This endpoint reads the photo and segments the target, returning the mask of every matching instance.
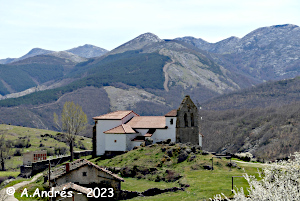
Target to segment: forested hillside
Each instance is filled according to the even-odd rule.
[[[240,109],[245,108],[245,109],[259,107],[265,108],[271,106],[277,106],[277,107],[295,102],[300,101],[300,77],[278,81],[269,82],[252,87],[247,89],[241,90],[211,99],[203,103],[203,107],[210,110]]]
[[[203,120],[200,122],[201,132],[204,136],[204,149],[206,150],[224,153],[251,152],[256,157],[262,160],[264,159],[271,160],[286,158],[292,153],[299,151],[300,141],[299,130],[300,132],[300,101],[289,105],[279,106],[274,106],[265,108],[245,109],[236,110],[232,109],[219,111],[207,110],[202,110],[201,115]]]
[[[13,99],[8,99],[0,101],[0,106],[5,107],[11,107],[19,105],[35,105],[57,101],[62,95],[87,86],[92,86],[100,88],[118,82],[130,85],[131,86],[138,86],[144,88],[163,89],[164,78],[162,69],[165,63],[169,61],[168,57],[160,55],[156,53],[151,53],[139,54],[135,52],[127,52],[119,56],[113,55],[99,63],[91,65],[88,69],[85,69],[86,75],[85,77],[66,86],[54,89],[34,93],[21,97]],[[82,69],[87,67],[84,65],[78,65],[76,69],[70,73],[77,77],[82,76]]]

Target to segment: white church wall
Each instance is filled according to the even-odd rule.
[[[176,122],[177,118],[175,117],[166,117],[166,126],[169,128],[165,129],[156,129],[156,130],[151,138],[153,139],[153,143],[154,143],[168,139],[171,139],[172,142],[175,142],[176,140]],[[172,122],[174,123],[171,123]]]
[[[126,139],[126,146],[127,144],[126,150],[128,151],[132,150],[135,146],[141,146],[139,145],[143,142],[133,141],[132,141],[136,136],[140,136],[142,134],[127,134]]]
[[[120,125],[122,123],[121,120],[98,120],[98,123],[96,124],[97,146],[96,151],[96,155],[102,155],[105,153],[105,149],[106,145],[105,146],[106,139],[105,141],[106,134],[103,133],[103,132],[113,128]]]
[[[105,141],[106,151],[126,151],[126,134],[105,134]]]
[[[153,143],[154,143],[166,140],[167,139],[171,139],[172,142],[175,142],[176,138],[176,133],[171,130],[167,129],[157,129],[154,133],[151,138],[153,139]]]

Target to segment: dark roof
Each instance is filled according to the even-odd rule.
[[[176,117],[177,115],[177,109],[173,109],[175,110],[172,110],[166,114],[164,115],[167,117]]]
[[[89,161],[85,159],[79,159],[71,163],[69,163],[70,166],[69,171],[73,171],[82,167],[86,165],[92,166],[99,170],[104,172],[110,175],[116,179],[124,182],[124,179],[103,168],[100,167]],[[53,180],[61,177],[67,174],[65,165],[64,167],[63,165],[62,167],[58,168],[51,172],[50,179],[51,180]]]
[[[91,192],[88,188],[75,184],[71,182],[67,183],[66,183],[56,187],[54,187],[54,191],[65,191],[70,190],[68,189],[74,190],[81,193],[86,194],[86,195],[90,193],[91,196],[94,197],[93,192]]]

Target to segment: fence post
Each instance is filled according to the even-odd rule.
[[[232,176],[232,192],[233,190],[233,178],[236,177],[244,177],[242,176]]]

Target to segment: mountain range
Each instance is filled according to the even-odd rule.
[[[195,103],[207,111],[214,110],[220,111],[216,115],[233,109],[238,110],[253,108],[279,107],[289,104],[295,104],[299,99],[298,91],[299,79],[294,77],[300,75],[300,28],[295,25],[288,24],[259,28],[241,38],[231,37],[216,43],[208,43],[202,39],[191,37],[176,38],[172,40],[162,39],[151,33],[145,33],[110,51],[90,45],[85,45],[65,51],[57,52],[35,48],[21,58],[1,60],[0,69],[0,122],[32,127],[54,129],[52,120],[53,112],[60,113],[64,102],[70,100],[80,104],[92,123],[92,117],[111,111],[130,109],[141,115],[162,115],[177,107],[184,96],[188,93]],[[223,143],[212,149],[211,142],[206,141],[208,150],[229,150]],[[237,151],[242,147],[241,142],[239,146],[232,150]],[[211,130],[203,126],[205,134]],[[206,139],[216,136],[215,133]],[[226,125],[222,125],[226,131]]]

